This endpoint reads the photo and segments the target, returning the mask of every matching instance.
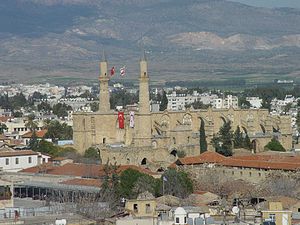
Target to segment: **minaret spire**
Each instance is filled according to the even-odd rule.
[[[139,106],[139,111],[142,113],[148,113],[150,112],[149,93],[149,81],[147,65],[145,50],[140,61],[140,79]]]
[[[99,102],[100,100],[99,107],[99,112],[106,113],[109,111],[110,111],[109,92],[108,84],[109,80],[108,71],[108,65],[106,57],[105,51],[103,50],[102,58],[100,64],[100,74],[99,79],[100,83],[100,87]]]
[[[143,50],[143,52],[142,56],[141,61],[147,61],[146,54],[145,50]]]
[[[104,62],[108,62],[107,61],[105,50],[103,50],[102,53],[102,60],[100,61]]]
[[[147,128],[152,127],[151,120],[150,106],[149,87],[149,78],[148,73],[146,56],[145,52],[144,52],[140,60],[140,67],[139,88],[139,112],[138,112],[136,121],[135,125],[136,129],[135,128],[136,134],[135,132],[134,142],[135,146],[139,147],[144,146],[151,146],[151,129],[144,129]]]

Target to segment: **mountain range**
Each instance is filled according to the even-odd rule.
[[[98,62],[103,50],[106,52],[110,65],[118,67],[126,65],[128,71],[125,80],[132,82],[138,75],[138,61],[142,51],[146,51],[149,62],[149,73],[155,83],[162,83],[166,81],[191,80],[207,81],[211,80],[222,81],[240,79],[257,83],[264,82],[279,78],[300,80],[300,9],[282,8],[271,9],[248,6],[240,3],[223,0],[0,0],[0,76],[2,81],[19,81],[30,82],[53,81],[80,82],[95,81],[98,75]],[[121,80],[117,76],[114,80]]]

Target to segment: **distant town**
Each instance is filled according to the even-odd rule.
[[[9,84],[0,86],[0,163],[1,167],[0,200],[0,221],[21,222],[28,224],[80,224],[110,224],[127,225],[134,224],[229,224],[295,224],[299,218],[300,200],[296,197],[300,192],[299,186],[300,152],[299,136],[300,126],[300,86],[295,84],[281,89],[279,81],[270,86],[264,86],[235,92],[216,89],[192,88],[177,86],[170,88],[149,88],[149,78],[147,74],[147,62],[145,58],[140,61],[141,72],[139,88],[127,87],[121,83],[108,84],[107,61],[100,62],[100,86],[60,86],[49,84]]]

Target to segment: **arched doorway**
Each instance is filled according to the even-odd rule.
[[[247,129],[243,126],[241,127],[244,133],[247,134]]]
[[[227,122],[225,118],[222,116],[220,117],[224,124]]]
[[[265,135],[266,131],[266,129],[265,128],[261,123],[260,126],[262,130],[262,131]]]
[[[163,167],[161,167],[157,169],[157,172],[164,172],[165,171]]]
[[[174,149],[169,153],[175,157],[177,157],[177,151],[178,150]]]
[[[145,158],[143,158],[142,162],[141,160],[141,165],[147,165],[147,159]]]
[[[259,144],[257,140],[255,139],[251,142],[252,146],[253,152],[256,153],[259,146]]]

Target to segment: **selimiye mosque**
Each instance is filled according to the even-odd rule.
[[[259,152],[264,151],[264,147],[275,135],[284,147],[286,149],[291,149],[292,145],[292,129],[290,123],[290,117],[286,116],[278,116],[270,115],[267,109],[214,109],[210,108],[197,110],[190,108],[183,111],[166,111],[153,112],[150,110],[149,87],[150,77],[147,66],[148,62],[144,53],[139,63],[140,64],[139,83],[139,100],[138,107],[132,111],[124,110],[124,128],[120,128],[118,116],[119,112],[110,107],[108,82],[109,84],[110,76],[108,72],[108,63],[105,56],[100,63],[100,74],[99,78],[100,84],[99,111],[95,112],[78,112],[73,114],[73,132],[74,146],[81,154],[88,148],[92,146],[99,148],[100,157],[103,163],[107,162],[108,160],[112,163],[123,164],[146,165],[153,168],[158,168],[166,166],[175,161],[179,151],[185,152],[186,156],[200,155],[199,129],[202,122],[205,128],[206,139],[209,151],[215,151],[210,142],[214,134],[218,133],[221,126],[227,121],[231,121],[231,126],[235,129],[238,125],[243,132],[249,136],[255,152]]]

